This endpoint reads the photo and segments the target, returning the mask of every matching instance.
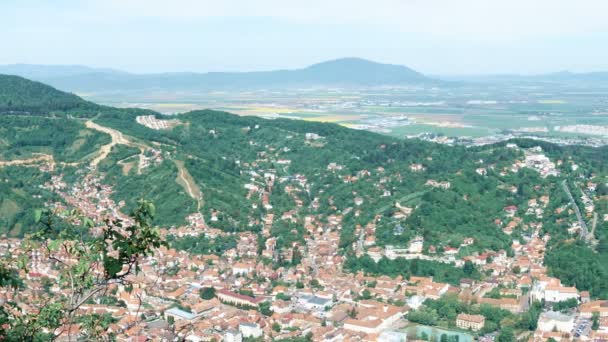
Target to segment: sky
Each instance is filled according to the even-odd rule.
[[[517,73],[532,74],[568,70],[578,72],[608,70],[608,0],[258,0],[0,0],[0,64],[26,63],[33,64],[73,64],[113,68],[140,73],[179,71],[207,72],[212,71],[249,71],[299,68],[322,61],[344,57],[360,57],[380,62],[405,65],[424,73],[433,75]]]

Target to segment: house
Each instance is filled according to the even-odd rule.
[[[417,172],[424,171],[425,168],[424,167],[422,164],[415,163],[410,165],[410,170],[413,172]]]
[[[224,335],[224,341],[227,342],[242,342],[243,338],[243,336],[241,332],[237,330],[230,329],[226,331]]]
[[[422,253],[424,241],[424,238],[421,236],[416,236],[415,238],[410,241],[408,249],[409,253]]]
[[[305,136],[306,140],[317,140],[322,138],[321,136],[315,133],[306,133]]]
[[[579,308],[581,317],[590,318],[592,317],[594,312],[598,313],[600,317],[608,317],[608,300],[597,300],[595,301],[589,301],[591,302],[581,304]]]
[[[237,263],[233,266],[232,271],[233,275],[247,275],[252,271],[253,267],[252,265],[245,263],[241,262]]]
[[[413,309],[417,309],[423,304],[426,299],[425,297],[417,295],[413,295],[413,296],[408,297],[406,301],[407,305]]]
[[[354,200],[355,205],[359,206],[363,204],[364,203],[364,199],[361,197],[356,197]]]
[[[458,328],[467,330],[470,329],[473,331],[478,331],[484,327],[485,321],[485,317],[481,315],[471,315],[462,313],[457,316],[456,320],[456,324]]]
[[[403,308],[396,306],[373,301],[360,301],[357,310],[356,318],[346,319],[344,322],[343,329],[368,334],[378,334],[383,331],[388,329],[394,324],[402,318],[405,313]]]
[[[283,300],[275,300],[272,304],[270,308],[272,311],[279,314],[283,314],[291,312],[293,309],[291,302]]]
[[[431,179],[425,183],[425,185],[429,186],[446,190],[450,188],[451,184],[450,182],[446,181],[441,181],[439,182],[435,180]]]
[[[578,291],[575,287],[553,286],[546,286],[544,293],[544,298],[546,302],[557,302],[564,301],[570,299],[578,299],[579,297]]]
[[[462,244],[460,245],[464,247],[465,246],[469,246],[473,244],[475,240],[473,238],[469,237],[464,239]]]
[[[590,295],[589,291],[583,291],[580,293],[580,297],[581,303],[586,303],[590,302]]]
[[[516,214],[518,209],[517,206],[512,205],[504,208],[504,211],[507,217],[512,217]]]
[[[487,298],[479,298],[478,301],[481,304],[486,304],[498,307],[502,309],[510,311],[513,313],[517,313],[521,311],[521,306],[519,300],[512,298],[503,298],[499,299],[491,298]]]
[[[260,303],[264,301],[264,298],[258,297],[256,298],[245,295],[239,294],[226,289],[221,289],[216,292],[216,297],[221,301],[225,303],[236,305],[248,306],[253,307],[257,307]]]
[[[175,321],[184,320],[191,321],[201,316],[202,314],[203,313],[198,314],[198,315],[191,312],[188,312],[183,310],[176,307],[170,309],[165,312],[165,317],[170,318],[168,317],[172,317]]]
[[[242,334],[242,337],[247,338],[257,338],[262,336],[263,335],[263,331],[258,323],[240,323],[239,326],[239,330]]]
[[[445,247],[444,250],[444,254],[449,256],[453,256],[459,253],[459,248],[447,247]]]

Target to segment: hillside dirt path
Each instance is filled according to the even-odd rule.
[[[111,138],[111,142],[107,144],[102,146],[99,150],[99,155],[97,156],[91,161],[90,166],[92,168],[96,168],[98,164],[102,161],[108,156],[111,151],[112,147],[116,145],[124,145],[129,146],[136,147],[140,149],[140,162],[138,168],[138,174],[142,173],[141,172],[141,167],[143,156],[146,146],[139,144],[133,142],[128,139],[119,131],[108,127],[102,126],[90,120],[85,122],[85,127],[92,129],[108,134]]]
[[[7,166],[24,165],[37,164],[41,162],[45,162],[54,163],[54,160],[52,155],[46,154],[38,154],[36,155],[38,156],[25,159],[20,159],[5,161],[0,160],[0,166]]]
[[[183,161],[173,160],[178,169],[178,176],[176,182],[180,185],[185,189],[189,196],[197,201],[197,211],[200,211],[201,206],[202,208],[203,197],[202,193],[194,180],[186,168]]]

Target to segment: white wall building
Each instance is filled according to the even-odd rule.
[[[263,335],[263,331],[259,325],[260,324],[252,323],[242,323],[240,324],[239,325],[239,330],[242,334],[242,337],[249,338],[255,338],[259,337]]]
[[[570,333],[574,328],[574,315],[568,315],[552,311],[541,313],[538,322],[538,328],[540,331],[549,332],[555,329],[560,332]]]

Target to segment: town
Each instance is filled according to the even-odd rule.
[[[249,223],[261,225],[261,233],[245,232],[234,233],[214,227],[221,213],[213,212],[207,217],[197,212],[187,217],[187,225],[161,228],[161,235],[170,240],[203,238],[212,241],[234,241],[220,253],[192,254],[185,250],[163,247],[141,260],[141,273],[128,275],[134,289],[119,285],[111,286],[103,297],[85,303],[78,308],[79,312],[107,317],[106,335],[124,341],[164,340],[207,341],[305,340],[324,341],[402,341],[411,340],[448,341],[498,341],[505,332],[496,328],[506,320],[529,320],[516,338],[531,341],[600,341],[608,338],[608,300],[593,299],[588,291],[565,285],[557,278],[549,274],[543,258],[552,235],[543,232],[543,218],[552,199],[548,195],[528,199],[526,207],[507,206],[495,221],[496,228],[509,235],[522,230],[524,240],[514,238],[509,250],[466,252],[477,241],[472,237],[465,237],[459,246],[429,245],[421,235],[414,236],[406,245],[378,244],[376,235],[383,218],[377,214],[367,225],[355,227],[353,233],[357,238],[352,247],[358,258],[369,258],[378,264],[388,260],[413,260],[437,262],[467,271],[476,268],[485,276],[478,278],[462,278],[456,283],[439,281],[433,276],[390,277],[350,271],[341,245],[342,213],[333,213],[326,217],[310,214],[303,218],[304,239],[278,248],[277,237],[271,234],[275,221],[295,222],[303,202],[300,198],[310,186],[305,175],[285,173],[292,161],[278,157],[271,149],[254,161],[241,163],[251,180],[245,187],[249,199],[260,199],[252,204],[267,213]],[[125,203],[112,200],[113,188],[104,183],[104,174],[93,170],[81,171],[82,181],[70,185],[57,174],[44,187],[60,196],[64,202],[47,203],[55,211],[76,208],[100,226],[107,219],[131,220],[123,211]],[[18,301],[23,311],[33,311],[47,293],[66,296],[69,290],[56,285],[59,275],[53,258],[74,262],[67,253],[49,259],[40,251],[29,256],[28,273],[22,274],[26,290],[16,293],[3,287],[1,295],[3,302]],[[533,170],[543,177],[559,177],[563,160],[553,161],[538,147],[523,150],[522,159],[499,171],[505,177],[524,168]],[[572,198],[572,203],[555,210],[571,213],[566,216],[570,225],[567,234],[592,242],[593,238],[579,212],[578,201]],[[276,214],[272,209],[272,188],[282,184],[287,196],[293,200],[294,209]],[[597,216],[592,200],[598,184],[578,181],[586,187],[580,194],[585,217]],[[22,239],[4,238],[0,243],[3,256],[18,259]],[[419,209],[396,202],[392,219],[403,220]],[[61,341],[81,334],[81,324],[61,327],[56,333]],[[384,170],[361,170],[356,176],[344,177],[344,183],[384,174]],[[441,190],[451,189],[451,182],[428,179],[424,186]],[[305,142],[323,147],[324,136],[307,132]],[[481,177],[495,171],[494,166],[481,164],[474,172]],[[423,175],[427,169],[422,162],[410,165],[410,172]],[[352,211],[358,211],[367,199],[355,194]],[[329,173],[341,172],[343,165],[331,163],[326,168]],[[406,228],[397,224],[392,233],[399,237]],[[279,167],[275,169],[256,168],[269,162]],[[310,204],[314,208],[321,206],[316,197]],[[506,149],[521,150],[516,144],[509,144]],[[383,196],[391,197],[391,189],[384,189]],[[507,192],[518,192],[517,187],[507,188]],[[576,170],[579,166],[570,162],[570,169]],[[140,121],[145,126],[155,121]]]

